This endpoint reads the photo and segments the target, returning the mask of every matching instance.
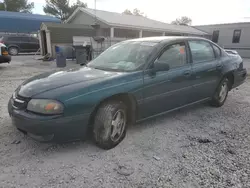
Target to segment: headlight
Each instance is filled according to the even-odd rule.
[[[54,100],[42,99],[31,99],[28,104],[27,109],[27,110],[38,113],[52,115],[58,114],[62,114],[64,109],[64,105],[59,102]]]

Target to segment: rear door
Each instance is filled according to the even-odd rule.
[[[214,93],[218,83],[221,77],[222,65],[221,61],[220,63],[220,58],[216,56],[215,51],[211,43],[207,41],[203,40],[191,40],[188,42],[190,48],[192,60],[192,67],[193,73],[192,77],[194,80],[194,92],[195,92],[194,96],[197,100],[201,100],[205,98],[211,97]]]
[[[192,79],[191,81],[192,69],[190,64],[188,61],[188,52],[187,47],[185,41],[172,44],[165,47],[155,63],[160,62],[168,64],[171,68],[167,71],[162,71],[152,74],[152,70],[145,71],[144,76],[144,85],[143,94],[144,98],[143,103],[143,110],[144,108],[143,118],[149,117],[158,114],[177,108],[192,102]]]

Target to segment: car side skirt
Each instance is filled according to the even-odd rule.
[[[184,105],[170,110],[156,114],[152,116],[147,117],[142,119],[137,120],[136,122],[138,123],[152,118],[166,114],[180,109],[191,106],[197,104],[205,102],[211,100],[211,98],[209,97],[204,99],[203,99],[195,102]]]

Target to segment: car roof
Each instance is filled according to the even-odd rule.
[[[23,35],[13,34],[4,34],[0,35],[0,36],[5,37],[32,37],[28,35]]]
[[[157,43],[164,42],[168,42],[176,40],[189,40],[187,39],[191,40],[189,39],[198,40],[196,39],[201,40],[205,40],[210,41],[205,38],[200,37],[196,37],[180,36],[160,36],[158,37],[150,37],[142,38],[132,39],[128,41],[136,41],[140,42],[138,41],[145,42],[153,42]]]

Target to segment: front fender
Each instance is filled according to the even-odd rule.
[[[132,95],[135,96],[136,100],[140,100],[142,97],[141,89],[143,86],[143,80],[141,79],[136,79],[136,80],[129,82],[123,83],[105,88],[98,89],[91,92],[86,93],[67,99],[64,103],[66,107],[67,111],[65,112],[69,115],[71,115],[73,111],[76,113],[80,113],[84,112],[87,113],[91,113],[100,102],[115,95],[127,93]]]

